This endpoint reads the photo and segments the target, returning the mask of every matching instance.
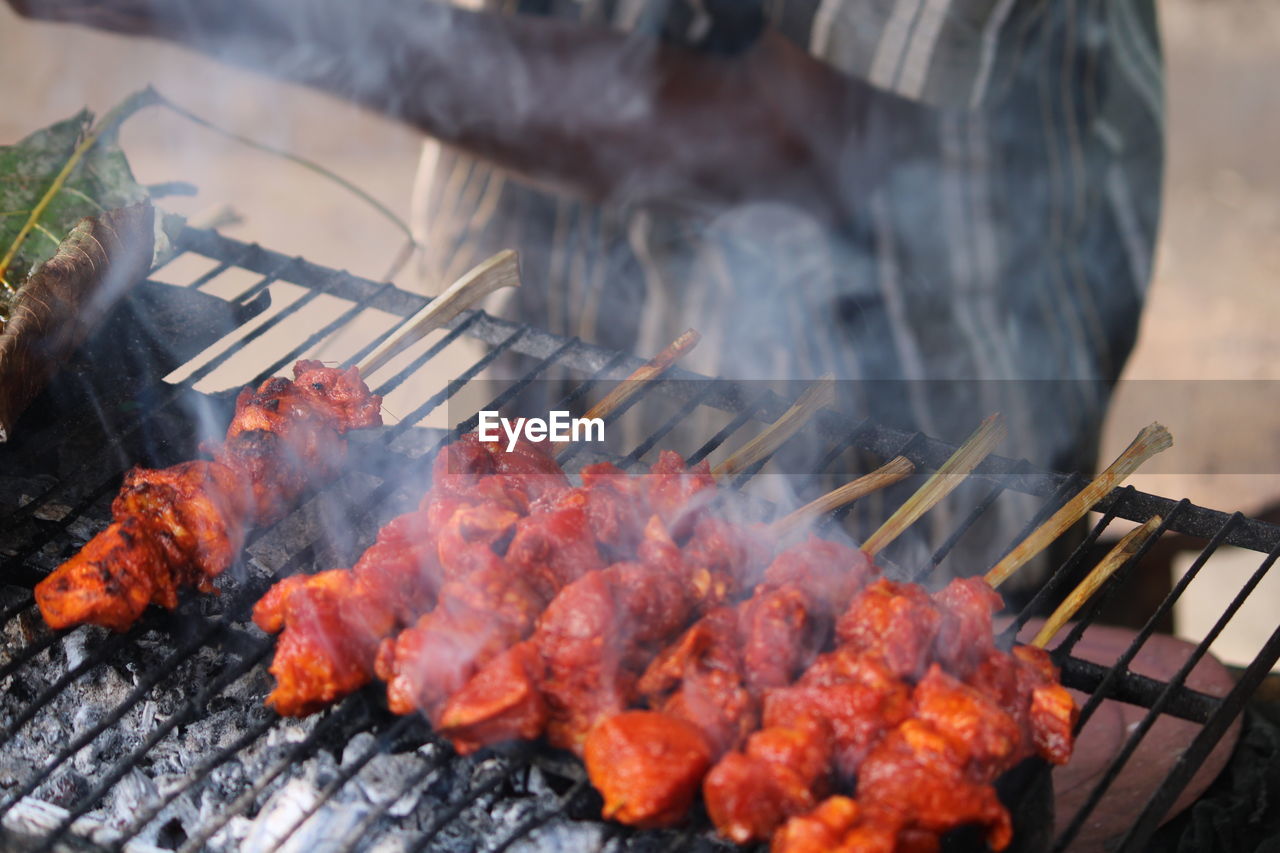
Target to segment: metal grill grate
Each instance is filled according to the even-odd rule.
[[[57,636],[42,628],[29,589],[102,524],[123,470],[136,461],[166,465],[188,453],[191,413],[228,407],[225,395],[200,395],[194,387],[288,319],[327,295],[346,304],[252,380],[258,383],[338,333],[370,308],[404,318],[423,306],[425,298],[210,233],[188,230],[180,243],[184,253],[213,260],[213,267],[184,285],[195,290],[236,269],[259,277],[229,302],[247,315],[264,309],[270,287],[281,280],[304,289],[299,297],[234,340],[175,384],[151,383],[137,405],[105,412],[90,408],[36,428],[0,452],[5,517],[0,532],[0,678],[10,698],[0,708],[0,754],[49,735],[50,715],[76,713],[65,736],[51,736],[41,764],[0,764],[0,830],[34,849],[146,850],[155,844],[187,851],[226,845],[227,827],[262,809],[325,754],[343,756],[313,779],[314,796],[274,823],[276,837],[261,839],[261,850],[301,849],[318,815],[327,814],[328,850],[371,848],[387,838],[410,850],[469,846],[460,825],[481,826],[499,812],[511,818],[492,825],[486,849],[501,850],[572,823],[620,849],[716,848],[700,826],[667,833],[636,833],[589,821],[597,802],[575,764],[528,746],[481,758],[458,759],[416,718],[391,719],[368,690],[303,723],[277,719],[262,706],[271,641],[245,625],[251,605],[276,575],[341,564],[325,558],[359,543],[328,541],[315,521],[331,498],[322,493],[281,523],[253,532],[246,548],[263,566],[244,570],[223,596],[188,600],[174,613],[152,613],[126,634],[107,636],[88,628]],[[1148,708],[1054,849],[1067,847],[1161,713],[1203,724],[1201,732],[1134,821],[1121,849],[1139,850],[1280,655],[1280,629],[1268,639],[1227,697],[1220,699],[1185,686],[1192,668],[1280,555],[1280,527],[1125,488],[1104,499],[1100,521],[1007,630],[1012,633],[1078,576],[1088,549],[1115,519],[1165,518],[1160,532],[1174,531],[1207,541],[1198,558],[1123,653],[1107,667],[1072,656],[1084,629],[1125,583],[1147,549],[1113,578],[1054,652],[1067,685],[1090,693],[1082,725],[1107,697]],[[357,531],[366,537],[404,501],[398,481],[377,476],[387,465],[424,475],[433,450],[474,425],[474,418],[443,431],[416,427],[507,351],[536,359],[533,367],[483,408],[499,409],[553,367],[581,377],[561,407],[577,402],[640,365],[642,360],[477,312],[467,312],[445,334],[373,390],[384,394],[398,387],[465,335],[489,345],[483,355],[376,438],[354,448],[355,470],[329,491],[345,499]],[[1165,683],[1127,669],[1158,623],[1223,544],[1266,554],[1255,573],[1180,670]],[[748,396],[740,386],[674,369],[641,392],[668,398],[673,416],[621,458],[624,465],[637,464],[691,413],[705,406],[725,412],[726,424],[689,457],[694,462],[779,416],[790,402],[772,391]],[[1034,526],[1083,485],[1083,477],[1040,472],[1024,462],[992,457],[978,469],[993,485],[911,577],[922,578],[938,567],[967,530],[1009,490],[1042,500]],[[853,447],[883,459],[905,454],[923,471],[935,469],[955,448],[943,442],[865,420],[852,426],[826,411],[806,426],[806,437],[824,442],[823,468]],[[186,730],[217,715],[224,705],[244,716],[233,736],[180,763],[183,775],[160,789],[144,781]],[[113,677],[128,687],[95,717],[81,722],[68,697]],[[406,758],[392,789],[344,807],[353,786],[371,790],[370,770]],[[353,364],[381,341],[374,338],[347,360]],[[105,808],[130,793],[132,810]],[[256,775],[238,780],[234,768],[251,765]],[[759,465],[736,479],[741,487],[759,471]],[[59,675],[39,681],[40,668]]]

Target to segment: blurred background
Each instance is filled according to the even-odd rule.
[[[1280,4],[1270,0],[1163,0],[1160,7],[1167,76],[1168,155],[1164,210],[1155,271],[1138,343],[1109,419],[1101,457],[1110,460],[1145,423],[1158,419],[1172,429],[1177,445],[1132,481],[1141,489],[1255,516],[1280,503],[1280,407],[1247,380],[1280,380],[1280,159],[1274,155],[1280,135]],[[227,67],[174,47],[67,27],[26,22],[0,4],[0,80],[5,81],[5,107],[0,113],[0,143],[10,142],[87,106],[101,114],[131,92],[151,83],[176,103],[235,133],[307,158],[357,184],[408,222],[412,186],[423,143],[417,132],[314,92]],[[222,229],[231,236],[372,278],[385,276],[405,238],[375,210],[310,170],[232,141],[164,110],[150,109],[127,122],[121,141],[142,184],[181,180],[198,186],[197,196],[166,199],[165,208],[199,219],[230,205],[242,220]],[[1271,632],[1280,591],[1278,587],[1254,595],[1236,630]],[[440,284],[421,280],[411,263],[394,278],[401,287],[431,293]],[[1195,597],[1177,614],[1180,633],[1202,633]],[[1256,651],[1259,639],[1226,637],[1217,652],[1230,660],[1232,642]],[[1225,602],[1203,602],[1205,614],[1219,614]],[[1223,589],[1239,589],[1239,580],[1223,578]]]

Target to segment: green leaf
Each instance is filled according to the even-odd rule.
[[[85,151],[59,191],[52,197],[5,272],[5,279],[15,290],[23,284],[36,266],[54,254],[60,242],[80,219],[148,199],[147,190],[136,181],[117,139],[118,124],[141,107],[158,102],[155,93],[149,89],[132,95],[110,113],[99,128],[97,141]],[[34,133],[12,146],[0,146],[0,256],[12,246],[35,209],[86,136],[93,130],[94,115],[86,109],[67,119]],[[169,215],[157,218],[157,249],[167,248],[166,235],[176,235],[182,224],[181,218]]]

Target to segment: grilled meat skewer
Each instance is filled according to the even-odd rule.
[[[381,398],[371,393],[354,369],[343,371],[302,359],[294,367],[294,380],[276,377],[240,392],[226,438],[211,460],[191,461],[160,470],[136,468],[129,472],[112,507],[113,523],[35,587],[35,598],[47,623],[56,630],[86,623],[124,631],[153,603],[171,609],[176,606],[178,589],[188,586],[210,591],[212,580],[235,561],[249,528],[272,523],[285,515],[305,489],[331,479],[340,468],[346,452],[345,432],[380,425]]]
[[[483,666],[534,631],[536,619],[542,631],[561,597],[583,595],[584,585],[598,581],[607,564],[601,552],[642,537],[634,528],[637,509],[658,507],[676,529],[688,525],[702,503],[699,495],[712,485],[705,466],[688,471],[677,454],[665,452],[647,477],[627,478],[643,487],[640,491],[621,489],[623,473],[612,466],[595,466],[584,475],[585,488],[566,489],[519,521],[506,553],[486,583],[471,583],[454,591],[413,627],[384,643],[378,658],[378,675],[386,681],[391,709],[401,714],[421,709],[437,721],[443,704]],[[639,554],[655,548],[656,536],[670,542],[664,523],[655,514],[644,531]],[[574,610],[579,623],[590,617],[580,615],[599,611],[586,599]],[[511,611],[513,590],[527,588],[517,612]],[[624,573],[619,562],[608,569],[610,578]],[[650,580],[660,586],[663,581],[655,575]]]
[[[864,766],[884,738],[919,713],[922,686],[946,678],[955,712],[978,714],[966,737],[977,740],[987,735],[982,722],[989,717],[972,710],[973,703],[991,707],[1002,725],[1013,726],[1013,735],[998,735],[1010,743],[1001,771],[1034,752],[1058,764],[1070,755],[1075,708],[1044,653],[1028,646],[1007,654],[995,647],[991,619],[1003,602],[980,578],[957,579],[931,597],[916,585],[879,580],[858,595],[837,623],[837,648],[823,656],[793,685],[770,692],[764,702],[764,728],[750,737],[743,750],[728,754],[708,773],[703,788],[708,810],[721,833],[737,841],[767,840],[786,818],[811,811],[833,783],[846,784],[865,775]],[[803,763],[790,758],[799,751],[807,756]]]
[[[417,509],[390,521],[352,568],[288,577],[274,585],[254,607],[255,624],[269,633],[282,633],[270,669],[278,683],[266,701],[282,715],[299,716],[315,712],[372,681],[379,642],[409,626],[437,605],[446,588],[500,559],[490,546],[510,533],[529,508],[546,490],[567,488],[567,481],[555,462],[533,445],[522,444],[509,453],[470,434],[444,448],[433,462],[433,486]]]
[[[391,521],[353,568],[284,579],[255,606],[254,621],[268,633],[283,632],[270,670],[278,682],[267,702],[284,715],[308,715],[372,681],[380,644],[422,619],[433,638],[405,644],[405,656],[443,654],[450,665],[431,674],[409,665],[399,705],[408,708],[419,688],[442,679],[449,684],[466,677],[477,658],[485,659],[518,639],[556,585],[558,570],[581,573],[571,565],[592,554],[589,538],[566,536],[566,528],[583,528],[580,512],[567,505],[553,518],[545,512],[570,486],[550,452],[529,442],[521,442],[508,453],[470,433],[444,448],[433,463],[432,488],[415,511]],[[647,512],[634,509],[636,484],[611,464],[583,471],[591,530],[597,531],[601,548],[626,548],[637,540]],[[645,381],[659,374],[695,346],[700,336],[691,329],[636,371],[587,413],[587,417],[604,417],[635,395]],[[448,293],[459,287],[486,289],[481,279],[504,268],[503,252],[468,273],[431,305],[450,313]],[[407,337],[396,336],[364,361],[369,365],[381,363],[406,340],[423,332],[422,319],[406,322]],[[515,530],[517,536],[506,549],[511,559],[541,576],[532,590],[498,551]],[[546,559],[557,542],[572,552],[562,559]],[[395,645],[384,651],[383,668],[395,668]],[[488,625],[489,611],[504,613],[507,618]]]

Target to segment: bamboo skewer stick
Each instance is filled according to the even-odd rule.
[[[731,478],[771,454],[803,427],[808,420],[820,409],[830,406],[835,400],[835,380],[830,374],[813,383],[799,396],[794,404],[781,415],[766,429],[713,469],[712,474],[718,480]]]
[[[901,480],[915,471],[914,465],[906,457],[899,456],[877,469],[828,493],[797,509],[769,526],[770,533],[779,537],[783,536],[799,527],[871,493]]]
[[[994,589],[1086,514],[1091,508],[1141,466],[1146,460],[1171,446],[1172,439],[1166,428],[1156,422],[1142,430],[1121,455],[1101,474],[1017,546],[986,574],[985,579]]]
[[[1125,535],[1054,611],[1030,644],[1044,649],[1058,632],[1111,576],[1134,556],[1162,524],[1162,518],[1158,515],[1152,517],[1144,524]]]
[[[688,329],[669,345],[645,364],[638,368],[585,413],[584,418],[604,418],[610,415],[640,391],[643,383],[655,378],[695,347],[700,340],[700,334],[692,329]],[[552,450],[553,455],[557,455],[572,442],[565,441],[553,443]]]
[[[863,544],[863,551],[873,557],[960,484],[1008,433],[1001,415],[995,414],[988,417],[960,448],[876,531]]]
[[[517,253],[511,250],[504,250],[492,256],[466,273],[407,321],[389,338],[356,365],[361,375],[366,377],[432,331],[441,327],[484,297],[499,289],[521,286]]]

